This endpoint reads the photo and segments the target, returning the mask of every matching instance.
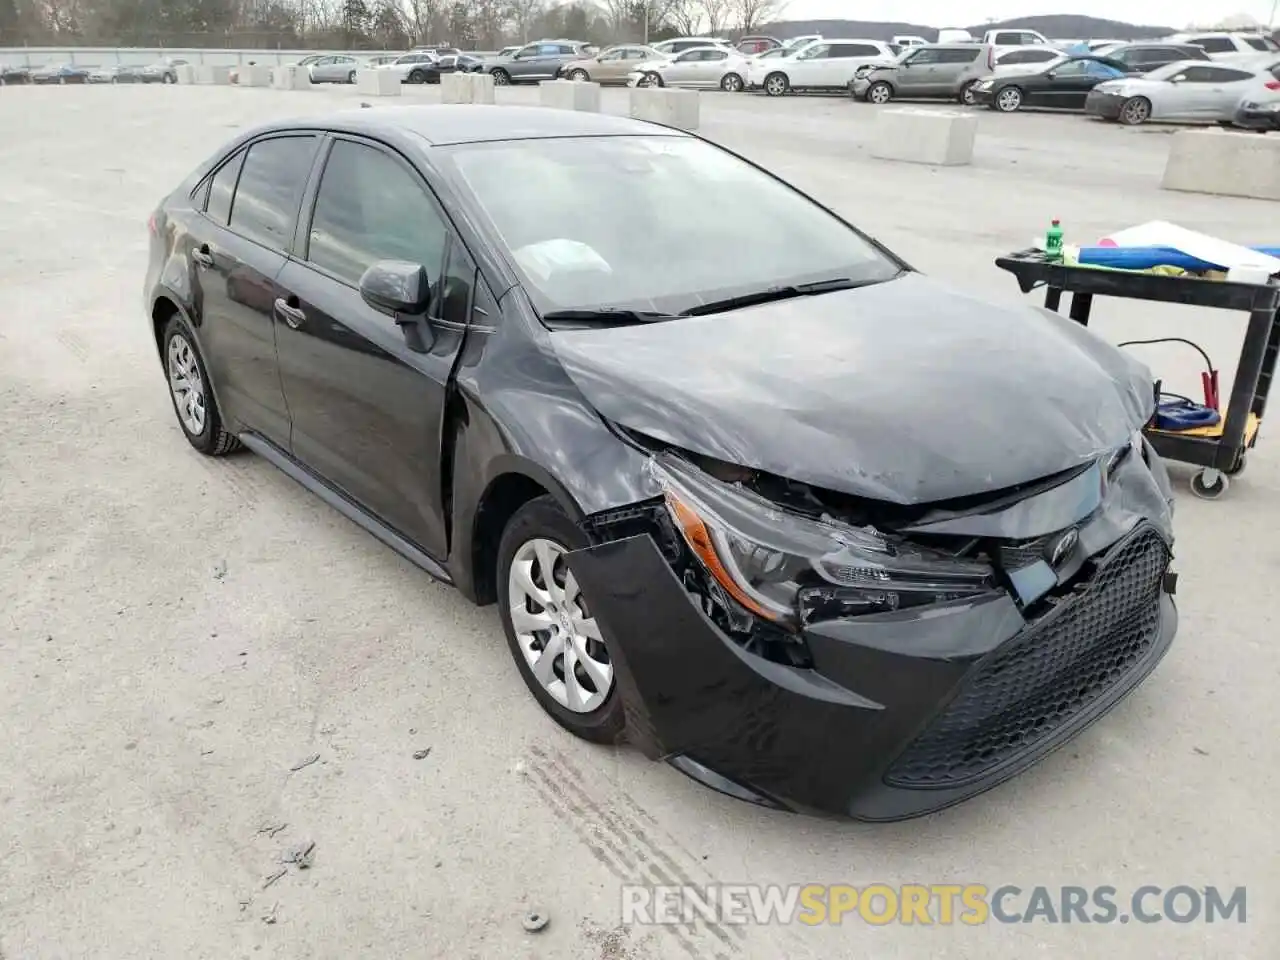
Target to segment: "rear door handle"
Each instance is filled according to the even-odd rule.
[[[299,307],[289,304],[285,298],[277,298],[274,302],[274,309],[292,329],[298,329],[305,322],[306,316],[305,312]]]
[[[197,265],[210,268],[214,266],[214,256],[206,249],[198,249],[191,252],[191,258]]]

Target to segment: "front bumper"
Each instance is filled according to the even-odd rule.
[[[1110,120],[1118,119],[1122,106],[1129,98],[1122,95],[1094,90],[1088,94],[1085,104],[1085,110],[1087,114]]]
[[[811,670],[788,667],[749,653],[726,635],[696,606],[651,537],[641,534],[575,552],[570,561],[608,639],[631,740],[653,759],[662,759],[719,791],[775,808],[877,821],[902,819],[938,810],[985,791],[1033,764],[1099,718],[1147,676],[1165,654],[1177,628],[1177,612],[1168,589],[1170,550],[1161,532],[1142,522],[1093,558],[1094,573],[1058,599],[1048,611],[1026,621],[1011,596],[1003,591],[930,609],[927,618],[911,611],[811,625],[803,635],[814,659]]]
[[[974,103],[979,105],[990,106],[993,102],[994,92],[995,88],[991,87],[984,89],[975,86],[972,91]]]
[[[849,88],[851,95],[858,99],[865,99],[866,94],[871,85],[872,81],[869,76],[855,76],[850,83]]]

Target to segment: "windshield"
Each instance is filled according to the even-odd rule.
[[[784,286],[834,279],[871,282],[893,278],[902,268],[843,222],[766,173],[703,141],[684,137],[638,136],[531,140],[462,145],[449,151],[458,174],[501,238],[536,307],[542,312],[612,306],[679,312],[712,300]]]

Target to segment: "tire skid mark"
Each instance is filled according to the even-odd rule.
[[[88,361],[90,354],[89,346],[81,336],[74,331],[63,329],[56,334],[56,338],[65,350],[77,360],[83,363]]]
[[[623,810],[607,808],[593,796],[580,771],[560,751],[531,746],[530,779],[544,799],[558,807],[567,808],[580,826],[578,834],[590,846],[609,851],[612,862],[611,871],[625,883],[638,883],[654,886],[696,885],[691,874],[665,847],[674,844],[673,838],[657,836],[658,827],[650,814],[635,815]],[[690,922],[663,926],[664,930],[678,940],[682,948],[694,958],[725,957],[742,952],[737,940],[746,938],[745,930],[695,916]],[[706,939],[692,940],[700,934],[708,935],[719,941],[713,954]]]

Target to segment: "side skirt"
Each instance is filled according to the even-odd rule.
[[[265,459],[292,479],[389,547],[434,578],[452,586],[452,579],[443,566],[379,519],[375,517],[271,442],[252,431],[238,434],[238,439],[250,450]]]

